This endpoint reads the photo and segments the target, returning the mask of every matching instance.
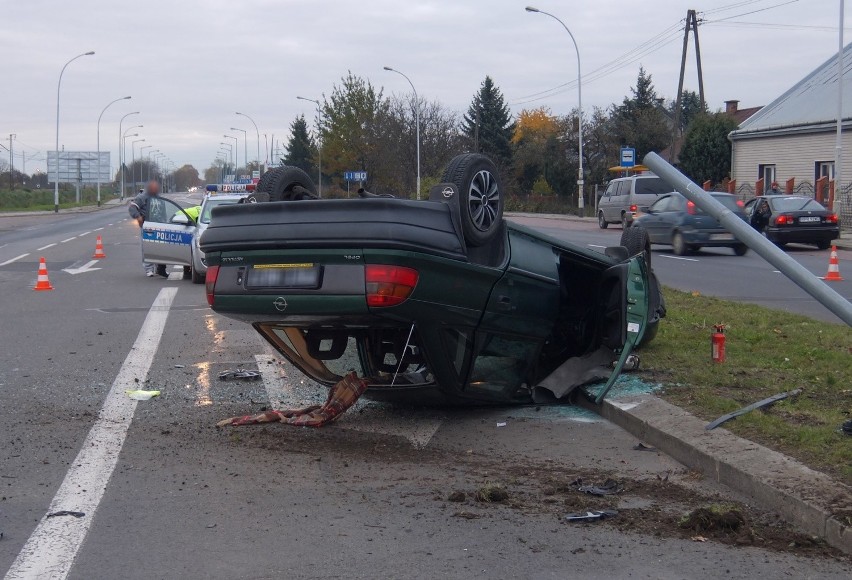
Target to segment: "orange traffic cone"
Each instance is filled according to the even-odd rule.
[[[832,246],[827,275],[821,278],[826,281],[842,281],[845,279],[840,274],[839,267],[839,263],[836,246]]]
[[[97,235],[95,252],[92,259],[99,259],[106,258],[103,248],[102,240],[100,235]]]
[[[45,258],[41,257],[39,266],[37,282],[33,290],[40,291],[52,290],[54,289],[50,283],[48,277],[48,273],[46,265]]]

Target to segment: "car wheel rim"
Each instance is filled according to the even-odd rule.
[[[604,225],[604,218],[602,213],[599,213],[598,217],[599,225]]]
[[[500,199],[500,194],[497,181],[490,171],[482,170],[473,177],[469,189],[468,202],[470,218],[474,226],[479,230],[484,232],[489,230],[497,219]]]

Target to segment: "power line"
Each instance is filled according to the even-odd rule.
[[[788,1],[777,4],[770,6],[739,14],[718,19],[712,22],[720,22],[729,20],[756,13],[762,12],[783,6],[798,2],[800,0],[788,0]]]
[[[723,22],[717,21],[704,21],[704,24],[708,24],[720,27],[763,27],[771,29],[788,30],[804,30],[827,31],[837,31],[837,27],[812,25],[785,24],[781,23],[770,23],[739,21],[727,21]],[[844,28],[844,30],[852,30],[852,28]]]
[[[704,14],[708,14],[726,11],[761,2],[766,0],[749,0],[745,1],[738,2],[724,6],[711,9],[701,12]]]

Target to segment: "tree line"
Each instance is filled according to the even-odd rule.
[[[557,116],[546,107],[529,108],[512,115],[501,90],[490,76],[485,77],[466,111],[460,114],[439,102],[409,95],[387,95],[369,80],[349,72],[322,98],[317,117],[310,122],[302,115],[292,120],[285,154],[278,162],[299,167],[316,179],[321,153],[323,189],[345,191],[344,171],[366,171],[370,191],[414,198],[416,183],[416,118],[419,111],[422,196],[427,195],[430,187],[439,182],[445,167],[455,155],[468,151],[485,153],[497,163],[510,192],[520,196],[551,196],[567,200],[576,199],[576,180],[579,164],[578,147],[579,111]],[[674,127],[675,102],[658,95],[651,75],[641,67],[635,84],[621,102],[584,112],[583,156],[586,184],[603,184],[614,176],[610,169],[619,163],[621,147],[634,147],[639,160],[649,151],[661,152],[672,144],[673,138],[683,139],[679,167],[695,180],[720,182],[730,174],[730,146],[726,134],[737,126],[725,113],[710,113],[701,103],[696,92],[683,91],[678,127]],[[221,162],[216,162],[204,172],[207,179],[221,174]]]

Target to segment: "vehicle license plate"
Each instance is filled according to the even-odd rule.
[[[799,218],[799,222],[802,223],[809,223],[820,222],[821,218],[817,216],[805,216]]]
[[[729,241],[734,240],[733,234],[727,233],[718,233],[716,234],[711,234],[710,237],[711,240],[720,241]]]
[[[251,289],[274,288],[307,289],[315,289],[320,287],[321,266],[307,263],[305,264],[266,264],[254,265],[247,273],[246,288]]]

